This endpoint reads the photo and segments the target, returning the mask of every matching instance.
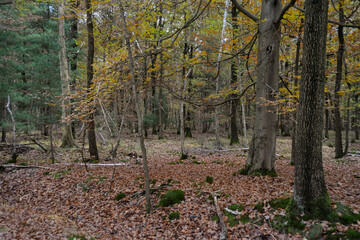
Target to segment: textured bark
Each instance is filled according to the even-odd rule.
[[[299,26],[297,43],[296,46],[295,66],[294,69],[294,88],[298,88],[299,65],[300,63],[300,52],[302,39],[303,19],[301,19],[301,25]],[[292,122],[291,136],[292,140],[291,157],[291,163],[294,163],[296,151],[295,152],[296,146],[296,111],[297,113],[296,109],[292,114],[293,121]]]
[[[88,42],[87,65],[87,91],[90,92],[91,90],[92,83],[94,72],[93,66],[94,60],[94,54],[95,50],[94,41],[94,36],[93,34],[94,30],[92,14],[92,9],[91,0],[86,0],[86,10],[87,16],[86,20],[87,32]],[[87,124],[88,135],[89,149],[90,157],[94,159],[99,159],[97,145],[96,141],[95,124],[94,113],[95,111],[94,106],[91,106]],[[94,103],[90,102],[90,106]]]
[[[6,129],[4,125],[5,125],[6,114],[6,110],[5,105],[6,105],[5,100],[1,101],[2,105],[1,103],[1,109],[0,109],[2,116],[2,133],[1,142],[6,142]]]
[[[247,165],[250,166],[249,171],[262,170],[274,170],[275,155],[276,133],[277,118],[276,109],[273,105],[266,105],[270,101],[274,101],[278,90],[279,75],[279,58],[280,32],[280,27],[275,24],[282,10],[282,5],[281,1],[275,0],[263,0],[262,5],[261,16],[259,24],[259,45],[256,96],[255,121],[254,131],[247,160]]]
[[[340,158],[344,155],[343,151],[342,136],[342,124],[340,110],[340,97],[339,92],[341,89],[341,85],[343,69],[344,42],[343,26],[339,24],[338,29],[339,46],[337,54],[337,67],[335,83],[334,94],[334,113],[335,121],[334,119],[335,139],[335,158]],[[344,16],[343,7],[341,1],[339,1],[339,19],[340,23],[344,23]]]
[[[163,139],[164,138],[164,134],[163,117],[162,100],[162,95],[163,93],[162,88],[162,84],[161,86],[163,79],[164,67],[163,60],[163,56],[161,53],[160,58],[161,63],[160,70],[160,81],[159,86],[158,103],[158,109],[159,127],[159,133],[158,137],[159,139]]]
[[[128,58],[130,70],[131,80],[132,92],[133,92],[136,110],[138,121],[138,132],[140,143],[140,147],[142,152],[143,158],[143,164],[145,176],[145,195],[147,203],[146,210],[147,214],[152,212],[152,208],[150,196],[150,183],[148,166],[146,149],[144,141],[143,130],[143,116],[140,105],[140,99],[137,92],[137,85],[135,75],[134,59],[133,58],[130,39],[127,26],[126,24],[125,11],[121,2],[122,1],[118,1],[119,3],[123,29],[124,33],[124,37],[126,42],[126,46],[128,53]]]
[[[237,144],[239,143],[238,131],[237,120],[237,108],[239,100],[232,100],[230,103],[230,145]],[[237,45],[236,38],[238,27],[237,18],[238,12],[235,6],[233,4],[232,7],[232,20],[233,42],[232,49],[233,55],[236,51]],[[238,79],[238,75],[237,58],[233,58],[231,62],[231,86],[236,86]],[[235,99],[239,95],[235,94],[231,94],[231,98]]]
[[[65,122],[63,127],[61,147],[72,147],[76,146],[73,137],[71,129],[71,121],[67,119],[70,113],[69,101],[65,99],[66,95],[70,93],[70,79],[68,66],[68,62],[66,53],[65,34],[65,25],[63,3],[60,3],[58,9],[58,21],[59,41],[60,49],[59,51],[60,67],[61,86],[62,90],[62,118]]]
[[[303,60],[302,77],[300,85],[300,95],[297,119],[296,137],[296,149],[294,191],[292,205],[292,209],[296,209],[315,218],[322,218],[326,217],[330,210],[331,206],[328,197],[325,184],[322,160],[322,139],[323,121],[326,54],[327,16],[328,10],[328,0],[305,0],[305,21],[303,47]]]

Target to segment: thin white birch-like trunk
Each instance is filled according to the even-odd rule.
[[[16,154],[16,126],[14,117],[12,112],[10,108],[10,97],[8,94],[8,102],[5,107],[9,113],[12,121],[13,135],[13,144],[12,159],[15,160],[16,160],[17,155]]]
[[[229,0],[226,0],[224,12],[223,23],[221,35],[220,40],[220,47],[217,62],[217,68],[216,87],[216,95],[220,94],[219,93],[219,84],[220,80],[219,75],[220,77],[220,72],[221,64],[220,64],[222,53],[224,41],[224,35],[226,27],[226,23],[227,13],[229,5]],[[216,148],[220,148],[221,147],[220,136],[220,131],[219,114],[219,110],[220,106],[216,106],[215,109],[215,136],[216,134],[215,146]]]

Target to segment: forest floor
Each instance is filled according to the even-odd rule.
[[[162,195],[170,190],[179,189],[185,191],[185,200],[170,207],[155,207],[152,214],[147,215],[145,211],[145,197],[140,193],[144,189],[143,166],[134,155],[140,155],[136,141],[128,135],[122,143],[115,161],[101,160],[102,165],[87,164],[88,172],[82,163],[81,148],[65,149],[56,148],[56,163],[51,165],[50,156],[36,146],[30,151],[19,155],[17,166],[39,166],[43,168],[21,168],[7,167],[0,175],[0,239],[218,239],[221,231],[212,194],[218,194],[218,202],[226,223],[228,239],[298,239],[311,238],[309,233],[315,223],[321,226],[320,232],[315,234],[315,239],[357,239],[356,231],[360,231],[360,222],[356,221],[351,224],[331,223],[324,221],[303,221],[304,229],[295,234],[286,233],[277,223],[278,216],[285,215],[284,206],[271,204],[273,199],[285,199],[292,196],[294,167],[290,165],[291,139],[286,137],[279,137],[277,141],[276,177],[263,176],[257,177],[234,174],[242,168],[246,161],[247,151],[239,150],[241,146],[228,146],[224,137],[224,151],[214,151],[213,146],[213,135],[196,134],[194,138],[186,138],[186,147],[189,152],[189,159],[180,161],[178,134],[168,132],[166,139],[158,140],[156,135],[145,140],[149,154],[149,164],[151,187],[155,189],[151,200],[154,206],[158,205]],[[356,215],[360,213],[360,156],[347,156],[341,159],[333,159],[334,151],[333,145],[328,139],[323,148],[325,177],[328,191],[334,206],[339,202],[350,207]],[[111,143],[104,141],[100,146],[101,159],[107,159]],[[3,150],[0,154],[0,164],[6,163],[10,157]],[[359,151],[360,143],[351,143],[349,152]],[[180,212],[179,219],[169,220],[169,213]],[[125,193],[124,199],[116,200],[118,193]],[[207,175],[213,177],[213,184],[206,182]],[[39,137],[38,141],[48,147],[46,140]]]

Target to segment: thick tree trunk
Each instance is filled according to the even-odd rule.
[[[327,26],[328,0],[305,0],[305,19],[303,49],[303,60],[302,77],[300,85],[300,95],[297,119],[296,137],[296,149],[294,191],[291,212],[295,217],[300,213],[304,213],[313,218],[325,219],[330,212],[331,207],[325,184],[322,160],[322,139],[323,121],[324,99],[325,72],[326,62],[326,42]]]
[[[261,18],[259,24],[259,43],[258,64],[256,90],[255,126],[247,160],[247,167],[248,173],[259,170],[274,170],[275,154],[277,116],[276,109],[269,101],[275,101],[278,90],[279,74],[279,58],[280,32],[280,27],[274,24],[278,18],[282,9],[282,5],[281,1],[273,0],[262,0]]]
[[[92,15],[92,9],[91,0],[86,0],[86,10],[87,16],[86,20],[88,40],[88,44],[87,67],[87,91],[90,92],[91,90],[94,71],[93,67],[95,46],[94,45],[94,30]],[[88,120],[87,125],[88,135],[89,147],[90,157],[94,159],[99,159],[97,145],[96,141],[95,124],[94,116],[95,114],[95,106],[90,106],[90,112],[88,116]],[[93,105],[93,101],[88,104]]]
[[[131,83],[136,109],[137,116],[138,120],[138,132],[140,143],[140,147],[142,152],[143,158],[143,162],[145,177],[145,194],[147,203],[146,210],[147,214],[152,212],[152,208],[150,194],[150,183],[148,166],[146,149],[144,141],[143,130],[143,116],[140,105],[140,99],[137,92],[137,85],[135,75],[135,70],[134,63],[131,46],[129,32],[128,34],[128,29],[126,24],[125,11],[122,4],[120,0],[119,0],[120,10],[125,39],[126,43],[126,47],[128,52],[129,68],[130,66]]]
[[[334,123],[335,135],[335,158],[340,158],[344,155],[343,151],[342,136],[342,124],[340,110],[340,97],[339,92],[341,89],[341,85],[343,69],[344,42],[343,26],[339,24],[338,28],[339,46],[337,54],[337,67],[335,83],[334,94],[334,113],[335,119]],[[339,20],[341,24],[344,20],[343,7],[341,1],[339,1],[340,6],[339,9]]]
[[[62,140],[61,147],[72,147],[76,146],[73,137],[71,129],[71,120],[67,119],[70,113],[69,101],[64,99],[66,99],[66,95],[70,93],[70,79],[68,67],[68,62],[66,53],[65,34],[65,26],[63,3],[60,3],[58,9],[58,24],[59,38],[60,52],[59,50],[60,68],[61,83],[62,93],[62,118],[65,122],[63,127]]]

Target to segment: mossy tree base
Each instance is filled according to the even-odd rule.
[[[278,175],[275,170],[276,169],[267,170],[269,169],[252,169],[252,165],[250,165],[246,164],[243,169],[242,169],[237,173],[241,175],[259,176],[264,176],[277,177]]]
[[[305,220],[314,219],[322,220],[326,220],[330,222],[334,222],[338,220],[336,212],[332,209],[330,197],[326,193],[324,196],[317,199],[316,201],[308,203],[304,206],[300,208],[294,199],[292,199],[290,206],[289,204],[288,213],[292,216],[297,216],[304,215],[303,219]]]

